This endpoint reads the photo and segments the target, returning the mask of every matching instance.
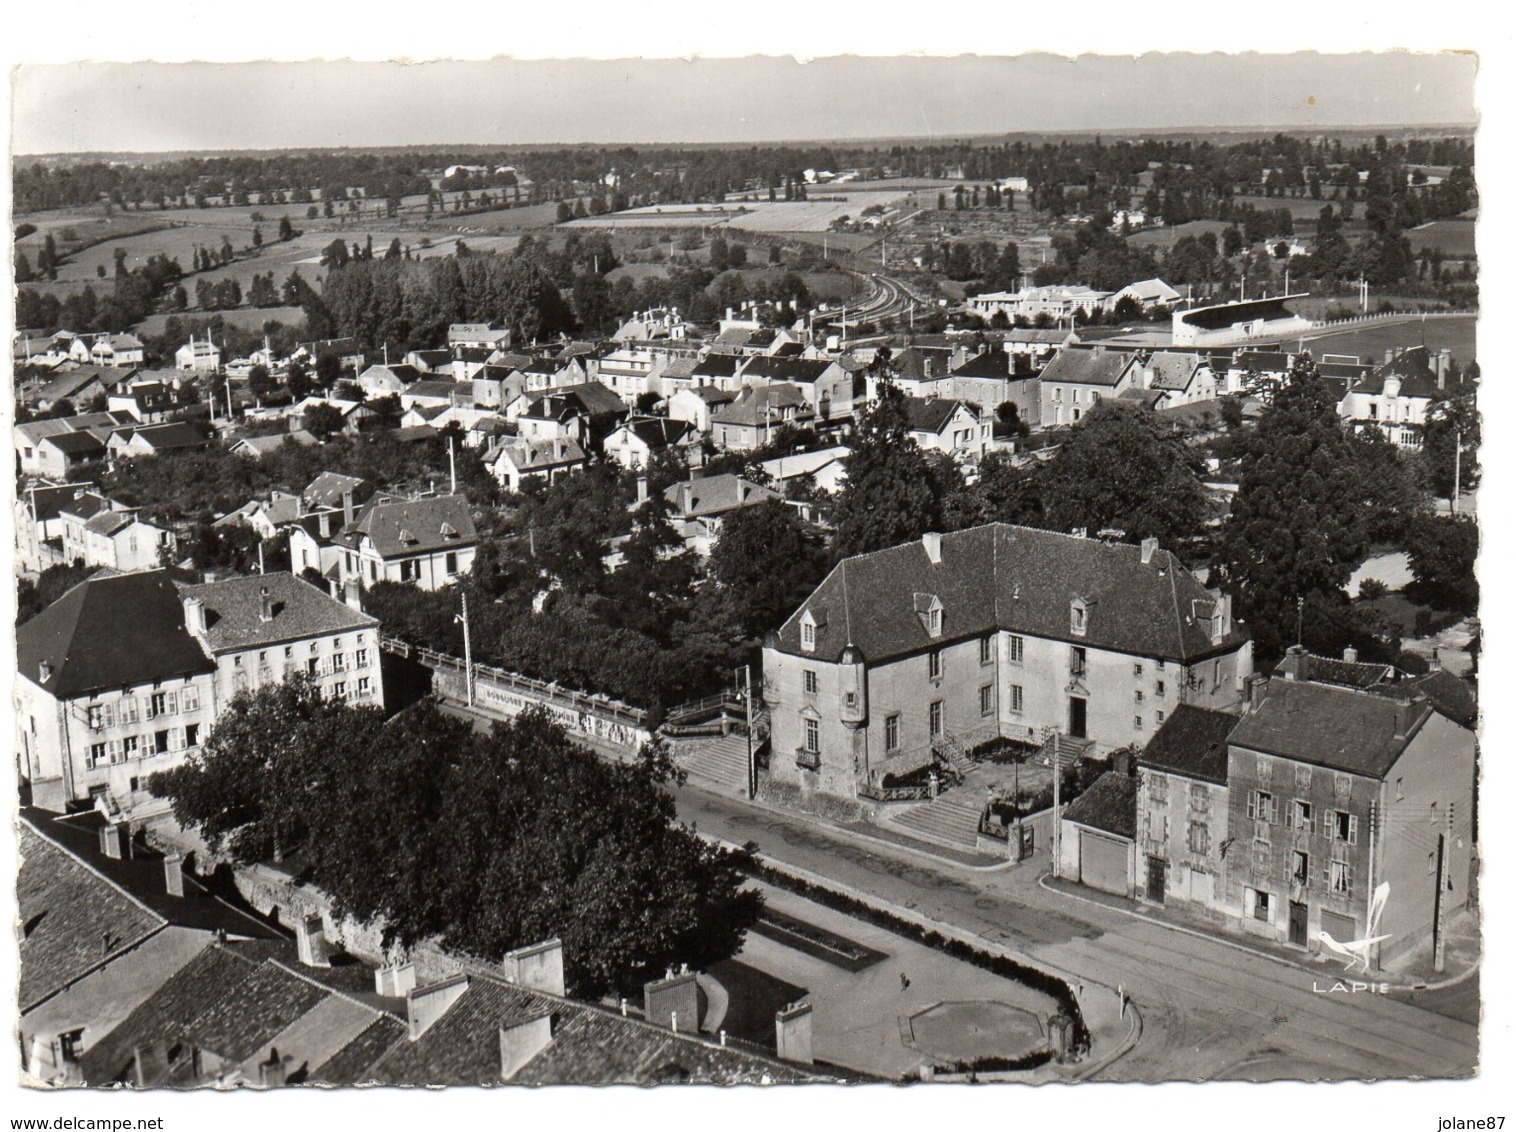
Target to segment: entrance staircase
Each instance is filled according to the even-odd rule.
[[[969,768],[964,774],[961,784],[946,789],[933,800],[880,818],[880,824],[926,842],[965,852],[976,850],[979,824],[985,803],[985,791],[982,772],[969,761]]]
[[[687,773],[690,784],[700,788],[724,794],[738,793],[747,796],[747,737],[737,730],[726,735],[673,741],[672,751],[676,764]]]

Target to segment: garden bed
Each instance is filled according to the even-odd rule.
[[[764,911],[751,930],[756,934],[850,972],[861,971],[883,960],[886,954],[860,944],[820,927],[784,913],[770,909]]]

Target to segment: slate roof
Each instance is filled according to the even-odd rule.
[[[84,529],[89,532],[109,537],[114,535],[135,521],[135,515],[117,511],[101,511],[89,519],[84,525]]]
[[[278,450],[287,441],[303,446],[311,446],[319,443],[316,437],[305,429],[297,429],[289,432],[255,437],[245,437],[231,444],[230,450],[241,452],[257,457]]]
[[[135,945],[158,931],[166,921],[24,822],[19,824],[20,865],[16,883],[21,936],[18,1004],[23,1011],[78,980],[108,956]]]
[[[795,341],[786,341],[774,349],[772,356],[784,358],[789,357],[798,357],[804,354],[807,345],[803,342]]]
[[[1298,659],[1296,679],[1361,689],[1391,682],[1396,675],[1392,665],[1359,662],[1305,653],[1296,658],[1285,656],[1274,669],[1274,675],[1284,675],[1293,660]]]
[[[179,450],[204,447],[207,443],[206,437],[192,425],[182,422],[172,422],[163,424],[143,426],[130,430],[132,441],[142,441],[156,451]],[[129,430],[122,430],[123,434]]]
[[[93,490],[81,492],[59,503],[56,509],[56,514],[87,520],[111,508],[111,502],[108,498]]]
[[[513,1077],[513,1084],[648,1084],[663,1079],[729,1083],[761,1081],[794,1082],[817,1076],[793,1065],[631,1019],[595,1007],[536,992],[484,975],[471,975],[466,989],[444,1014],[414,1041],[397,1042],[363,1077],[386,1083],[429,1083],[441,1085],[491,1085],[500,1083],[500,1027],[551,1014],[554,1031],[551,1043]]]
[[[426,349],[415,351],[414,355],[429,369],[436,369],[450,364],[454,355],[448,350],[444,349]]]
[[[583,462],[587,459],[583,449],[575,440],[564,438],[542,441],[534,441],[524,438],[510,438],[503,441],[486,455],[486,462],[492,464],[502,458],[508,457],[519,473]]]
[[[360,378],[365,377],[377,370],[386,373],[400,381],[404,385],[409,386],[422,379],[422,372],[415,367],[404,363],[390,364],[379,363],[366,368]]]
[[[1275,351],[1241,351],[1234,354],[1231,364],[1231,369],[1244,370],[1252,369],[1262,373],[1284,373],[1290,371],[1291,357],[1287,353]]]
[[[34,512],[36,521],[41,522],[55,519],[63,512],[70,509],[68,505],[74,501],[76,496],[84,494],[95,495],[92,484],[42,484],[29,489],[23,488],[18,491],[19,501],[25,505],[29,513]]]
[[[106,447],[104,442],[89,432],[80,430],[47,436],[38,441],[38,446],[45,443],[68,455],[103,451]]]
[[[564,387],[556,392],[556,395],[574,398],[591,416],[616,415],[624,415],[629,411],[621,398],[599,381],[588,381]]]
[[[415,398],[420,397],[439,397],[450,401],[460,387],[469,388],[461,383],[450,380],[434,378],[424,378],[409,386],[405,392],[407,397]]]
[[[208,999],[202,1012],[184,1028],[183,1037],[200,1049],[234,1062],[244,1061],[259,1051],[261,1047],[302,1015],[315,1008],[330,992],[270,962],[265,962],[243,978],[230,983]]]
[[[1476,694],[1470,683],[1445,669],[1441,669],[1404,681],[1400,687],[1413,693],[1424,694],[1435,709],[1452,721],[1466,728],[1474,729],[1479,717],[1479,708]]]
[[[724,377],[734,377],[745,359],[741,355],[708,354],[697,362],[692,372],[701,376]]]
[[[1117,385],[1127,370],[1136,364],[1135,355],[1122,351],[1095,349],[1066,349],[1053,359],[1043,371],[1041,379],[1044,384],[1068,383],[1112,387]]]
[[[97,367],[82,367],[54,378],[39,389],[36,396],[38,400],[52,402],[73,397],[81,390],[93,383],[101,381],[101,373]]]
[[[1188,388],[1203,360],[1194,354],[1159,351],[1152,354],[1145,368],[1150,372],[1150,389],[1172,391],[1182,391]]]
[[[301,499],[309,510],[342,508],[344,492],[352,491],[356,503],[362,503],[372,496],[376,488],[364,479],[333,472],[325,471],[318,475],[301,493]]]
[[[133,1070],[134,1051],[138,1045],[158,1040],[174,1044],[183,1040],[189,1027],[223,987],[249,975],[254,965],[227,947],[209,946],[194,957],[116,1027],[86,1048],[80,1058],[80,1068],[84,1084],[101,1087],[123,1079]]]
[[[308,1081],[339,1085],[361,1084],[374,1079],[368,1071],[389,1048],[406,1037],[407,1028],[405,1023],[392,1015],[378,1014],[369,1025],[324,1063],[313,1068],[308,1077]]]
[[[1424,346],[1416,346],[1402,350],[1394,356],[1390,362],[1374,370],[1351,387],[1350,392],[1378,395],[1383,393],[1386,377],[1398,377],[1401,381],[1399,396],[1429,399],[1438,399],[1446,396],[1446,390],[1439,389],[1429,350]]]
[[[1010,355],[1000,351],[986,351],[970,358],[950,372],[950,376],[965,378],[990,378],[1003,380],[1010,377]]]
[[[745,480],[735,474],[728,473],[687,481],[681,481],[670,486],[664,492],[676,515],[681,518],[721,515],[744,506],[756,505],[768,499],[782,499],[779,493]]]
[[[1134,777],[1114,772],[1106,772],[1064,810],[1064,820],[1075,823],[1128,840],[1135,840],[1137,781]]]
[[[676,358],[669,362],[660,376],[669,379],[688,379],[695,373],[697,363],[693,358]]]
[[[1403,702],[1397,698],[1297,680],[1273,679],[1261,704],[1242,718],[1230,737],[1231,745],[1299,761],[1376,778],[1383,778],[1433,710],[1428,700]]]
[[[384,559],[403,558],[418,554],[457,549],[476,545],[477,535],[468,500],[459,494],[411,500],[372,501],[364,506],[352,524],[342,529],[332,541],[355,550],[365,535],[372,539],[377,553]]]
[[[35,444],[45,437],[71,433],[97,427],[113,428],[117,426],[135,424],[134,417],[123,411],[104,412],[80,414],[63,418],[49,418],[17,424],[15,428],[21,436]]]
[[[907,398],[907,412],[910,430],[914,432],[922,431],[939,434],[945,429],[959,408],[966,408],[977,421],[979,415],[973,408],[958,400],[941,398],[933,399]]]
[[[826,360],[767,356],[755,356],[742,371],[743,380],[754,377],[763,378],[776,382],[813,384],[834,364]]]
[[[806,405],[805,398],[793,384],[784,383],[765,387],[748,387],[737,398],[713,413],[711,422],[754,427],[765,425],[769,420],[769,413],[791,408],[803,410]]]
[[[1228,767],[1228,738],[1239,719],[1237,715],[1187,704],[1179,704],[1147,745],[1139,759],[1140,766],[1226,786]]]
[[[286,571],[259,575],[232,577],[217,582],[179,586],[181,596],[199,598],[204,604],[207,640],[215,655],[347,631],[356,631],[379,626],[377,619],[360,612]],[[267,623],[260,620],[263,590],[269,590],[273,616]]]
[[[178,594],[167,570],[155,570],[108,576],[94,576],[78,584],[17,630],[18,671],[57,699],[69,699],[95,692],[215,671],[215,665],[185,628]],[[51,676],[41,681],[39,670],[42,661],[51,665]]]
[[[650,449],[657,450],[685,441],[695,430],[689,422],[660,417],[628,419],[623,426],[648,445]]]
[[[843,560],[780,629],[776,646],[785,652],[836,661],[850,643],[871,663],[982,635],[998,629],[1141,656],[1188,661],[1237,649],[1247,637],[1235,628],[1215,644],[1195,614],[1209,615],[1214,599],[1173,554],[1160,548],[1144,566],[1140,548],[996,522],[940,536],[941,561],[932,564],[920,540]],[[943,636],[931,639],[915,607],[917,593],[935,594],[944,605]],[[800,617],[809,608],[820,622],[813,654],[801,650]],[[1070,606],[1076,596],[1088,602],[1086,635],[1071,633]]]

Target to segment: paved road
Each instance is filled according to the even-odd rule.
[[[687,787],[677,794],[681,818],[706,832],[737,842],[754,841],[766,856],[814,871],[996,940],[1092,984],[1123,985],[1144,1014],[1144,1034],[1139,1046],[1100,1075],[1109,1080],[1441,1077],[1471,1074],[1476,1060],[1476,1027],[1434,1011],[1458,994],[1426,995],[1426,1008],[1392,996],[1316,992],[1336,982],[1336,967],[1307,971],[1041,887],[1035,882],[1046,860],[999,872],[973,872],[827,831],[800,820]]]

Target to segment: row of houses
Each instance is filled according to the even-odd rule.
[[[104,461],[204,450],[210,441],[198,427],[187,422],[142,423],[130,410],[117,409],[109,411],[35,420],[14,425],[13,442],[20,475],[44,477],[59,481],[70,479],[78,469]]]

